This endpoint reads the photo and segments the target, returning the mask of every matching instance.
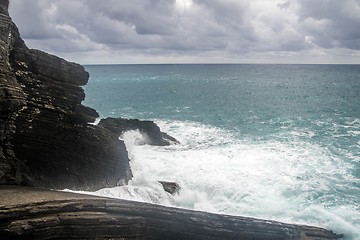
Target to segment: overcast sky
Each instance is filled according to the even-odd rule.
[[[23,39],[30,48],[37,48],[83,64],[96,63],[353,63],[360,64],[360,0],[35,0],[10,0],[10,15],[19,28]]]

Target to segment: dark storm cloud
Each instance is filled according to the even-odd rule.
[[[300,1],[299,17],[300,25],[306,33],[312,36],[314,43],[325,48],[329,48],[340,47],[360,50],[360,0],[345,0],[341,1],[327,0],[317,0],[314,6],[314,1],[308,0]]]
[[[21,0],[12,0],[10,11],[14,20],[19,27],[23,38],[33,47],[57,53],[65,52],[69,53],[74,52],[96,52],[111,56],[128,54],[148,54],[159,57],[176,56],[237,57],[241,58],[245,54],[263,54],[282,55],[285,53],[320,52],[324,49],[339,49],[360,50],[360,33],[358,29],[360,16],[359,0],[313,0],[241,0],[135,0],[129,1],[109,0],[105,1],[91,0],[39,0],[35,1]]]

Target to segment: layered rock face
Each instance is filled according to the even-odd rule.
[[[94,121],[99,116],[95,110],[81,105],[85,95],[81,87],[87,83],[89,76],[82,66],[64,60],[40,51],[27,48],[20,36],[17,28],[8,15],[8,1],[1,0],[0,5],[0,126],[0,184],[13,184],[38,186],[58,189],[62,188],[83,189],[92,190],[108,186],[115,186],[119,181],[126,183],[131,177],[127,152],[124,143],[118,139],[117,135],[104,128],[87,124]]]

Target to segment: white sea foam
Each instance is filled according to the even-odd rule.
[[[302,131],[292,131],[291,134],[295,136],[303,137],[307,137],[311,138],[317,135],[314,133],[316,132],[308,130],[304,130]]]
[[[250,216],[296,223],[314,224],[349,234],[350,239],[360,237],[358,231],[360,219],[359,206],[353,206],[346,201],[346,196],[335,192],[350,182],[360,182],[350,174],[351,165],[333,155],[325,149],[312,143],[296,140],[289,142],[268,141],[258,142],[247,140],[240,140],[229,132],[215,127],[191,122],[185,122],[157,121],[162,130],[177,138],[182,144],[162,147],[143,145],[144,140],[142,135],[135,131],[128,132],[122,136],[128,150],[134,177],[127,186],[103,189],[92,194],[194,209],[220,213]],[[164,192],[158,180],[175,181],[181,186],[180,194],[173,196]]]
[[[360,130],[358,131],[348,131],[349,134],[355,136],[360,135]]]

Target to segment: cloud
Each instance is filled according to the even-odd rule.
[[[64,0],[60,1],[52,0],[16,0],[10,2],[10,12],[22,35],[28,45],[77,60],[81,55],[81,62],[89,56],[88,61],[117,61],[126,62],[126,58],[136,61],[136,57],[142,60],[159,59],[173,61],[182,60],[195,61],[253,61],[255,57],[272,61],[279,61],[286,56],[308,56],[318,60],[318,53],[333,54],[348,54],[349,59],[354,59],[360,49],[360,5],[359,0],[319,0],[315,2],[310,0],[188,0],[135,0],[129,1],[109,0],[105,1],[91,0]]]
[[[316,3],[316,7],[314,7],[314,1],[305,0],[300,1],[298,13],[299,17],[299,23],[300,29],[313,38],[313,42],[319,46],[325,48],[342,48],[360,50],[360,33],[359,29],[360,23],[360,0],[345,0],[341,1],[323,0],[318,0]]]
[[[30,1],[11,1],[10,4],[11,16],[16,19],[16,23],[18,26],[22,26],[21,31],[22,36],[27,39],[43,39],[54,38],[59,37],[52,24],[52,19],[49,19],[52,13],[55,9],[57,5],[41,0],[35,4]]]

